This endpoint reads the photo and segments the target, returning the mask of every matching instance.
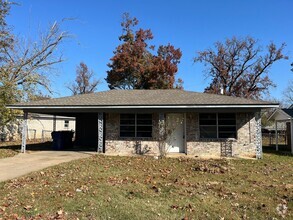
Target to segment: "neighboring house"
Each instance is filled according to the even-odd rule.
[[[278,109],[270,116],[268,120],[271,120],[275,122],[275,128],[277,132],[279,122],[280,123],[285,123],[288,125],[287,128],[288,140],[288,144],[291,149],[291,153],[293,154],[293,115],[293,111],[292,104],[289,108],[285,109]],[[276,149],[278,152],[278,136],[276,131]]]
[[[262,128],[262,132],[265,133],[275,133],[277,131],[278,133],[282,133],[281,134],[286,132],[286,122],[281,122],[277,124],[277,130],[274,123],[271,123],[271,124],[267,126],[263,126]]]
[[[58,116],[39,114],[34,113],[28,115],[27,126],[27,139],[31,140],[40,139],[44,140],[51,139],[51,133],[54,129],[57,130],[75,130],[75,118],[71,117]],[[17,116],[16,121],[2,129],[1,136],[1,140],[4,141],[13,140],[17,140],[21,139],[21,135],[22,125],[23,116]]]
[[[98,152],[102,152],[114,154],[128,154],[143,153],[155,155],[159,155],[162,138],[169,153],[183,153],[188,155],[209,157],[225,155],[234,156],[248,156],[260,158],[262,154],[261,137],[261,117],[260,112],[262,108],[269,108],[278,107],[278,104],[226,96],[177,90],[111,90],[96,93],[17,104],[8,106],[9,108],[22,109],[26,116],[28,112],[56,115],[61,115],[76,118],[76,135],[75,144],[81,146],[95,146]],[[24,141],[22,148],[25,149],[25,139]]]
[[[37,114],[33,113],[35,114],[30,114],[28,115],[27,126],[27,138],[31,140],[34,139],[51,139],[51,132],[54,130],[75,130],[75,119],[74,117],[70,117],[58,116],[55,117],[52,115]],[[23,117],[20,118],[23,119]]]

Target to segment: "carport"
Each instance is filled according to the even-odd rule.
[[[279,151],[278,140],[278,134],[277,129],[278,123],[282,122],[284,123],[289,122],[290,124],[290,142],[289,142],[291,146],[291,152],[293,155],[293,109],[291,108],[287,108],[289,109],[278,109],[269,117],[269,121],[270,120],[274,121],[275,125],[276,150],[277,151]]]
[[[77,96],[73,97],[67,97],[55,99],[44,100],[28,103],[19,103],[21,104],[7,106],[8,108],[13,109],[21,109],[24,113],[23,118],[22,137],[21,152],[25,153],[26,149],[27,141],[27,127],[28,113],[35,113],[51,115],[56,116],[60,116],[75,117],[76,119],[75,142],[75,146],[78,146],[81,151],[83,147],[90,147],[98,152],[104,152],[104,114],[103,109],[92,106],[87,104],[88,100],[83,98],[78,98],[82,96]],[[82,103],[82,106],[77,105],[76,103]]]

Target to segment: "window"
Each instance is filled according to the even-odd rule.
[[[215,114],[210,114],[206,113],[204,114],[200,114],[199,122],[200,126],[200,138],[217,138],[217,115]]]
[[[69,120],[65,120],[64,123],[64,128],[69,128]]]
[[[121,114],[120,117],[120,136],[123,137],[135,137],[135,114]]]
[[[236,118],[235,114],[231,113],[219,113],[218,116],[218,134],[219,138],[236,138]]]
[[[200,138],[236,138],[236,117],[235,113],[201,113],[199,116]]]
[[[152,137],[152,114],[120,114],[120,137]]]

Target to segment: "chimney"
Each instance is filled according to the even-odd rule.
[[[224,90],[222,85],[220,89],[220,94],[223,95],[224,94]]]

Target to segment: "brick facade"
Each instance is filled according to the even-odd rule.
[[[186,120],[186,133],[187,141],[186,139],[187,149],[187,154],[191,155],[200,156],[211,156],[220,157],[222,148],[226,140],[208,139],[199,139],[199,113],[187,113]],[[255,120],[254,113],[237,113],[236,116],[237,140],[232,140],[232,156],[255,156],[256,149],[255,146]]]
[[[152,137],[154,138],[140,138],[139,140],[135,138],[120,138],[120,120],[119,113],[106,113],[106,126],[105,149],[105,153],[112,154],[119,154],[123,155],[136,154],[159,155],[158,145],[158,141],[159,125],[158,127],[159,114],[155,113],[153,115],[153,121],[152,126],[153,124]]]
[[[136,154],[159,155],[159,123],[159,113],[153,113],[153,138],[140,138],[139,140],[134,138],[120,138],[119,113],[106,113],[106,121],[105,152],[108,154]],[[223,153],[224,140],[210,139],[199,139],[199,113],[193,112],[195,113],[186,113],[186,151],[187,155],[195,156],[220,157]],[[236,113],[237,139],[232,140],[232,147],[231,156],[246,156],[255,157],[256,153],[256,128],[255,113]]]

